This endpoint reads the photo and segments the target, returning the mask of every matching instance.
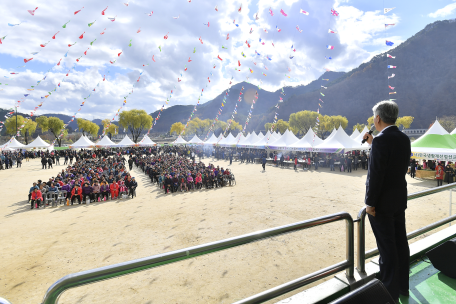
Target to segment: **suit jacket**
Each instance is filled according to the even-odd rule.
[[[369,160],[366,187],[365,204],[376,208],[376,213],[388,214],[407,209],[407,185],[405,177],[407,172],[411,153],[410,139],[395,126],[391,126],[373,139]]]

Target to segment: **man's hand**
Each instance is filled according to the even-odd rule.
[[[375,217],[376,214],[375,207],[373,207],[367,206],[366,209],[366,213],[367,213]]]
[[[363,139],[367,139],[366,141],[370,146],[372,143],[373,139],[373,135],[368,133],[367,131],[363,137]]]

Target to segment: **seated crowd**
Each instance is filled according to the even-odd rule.
[[[50,199],[55,203],[59,197],[61,202],[66,201],[67,205],[77,202],[80,204],[83,202],[99,202],[102,200],[121,198],[121,194],[127,194],[133,198],[137,184],[134,178],[127,171],[125,167],[125,158],[119,155],[113,157],[99,158],[88,156],[86,158],[82,157],[62,171],[55,177],[49,178],[49,182],[43,182],[40,180],[30,188],[28,199],[31,205],[31,209],[50,204],[45,200]]]
[[[234,176],[230,171],[211,164],[207,166],[202,162],[195,162],[194,158],[187,157],[188,153],[181,153],[181,151],[172,150],[168,151],[166,147],[149,156],[139,157],[135,157],[135,164],[143,170],[150,178],[152,183],[156,183],[165,193],[181,191],[188,191],[202,189],[204,185],[205,189],[221,187],[234,183]]]

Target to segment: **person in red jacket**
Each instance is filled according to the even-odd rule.
[[[113,183],[110,185],[111,199],[117,198],[119,194],[119,186],[114,180]]]
[[[81,204],[82,200],[82,188],[77,184],[75,184],[75,185],[71,192],[71,205],[73,205],[74,200],[78,198],[79,197],[78,203]]]
[[[39,208],[40,205],[43,201],[43,199],[41,191],[39,189],[35,188],[32,193],[31,198],[31,208],[32,210],[35,203],[35,208]]]
[[[296,172],[297,168],[298,160],[297,156],[295,156],[294,163],[294,169]]]
[[[443,182],[444,174],[444,169],[440,162],[439,162],[435,169],[436,173],[435,177],[436,177],[437,182],[437,186],[442,186]]]

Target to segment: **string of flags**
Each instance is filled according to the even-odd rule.
[[[390,69],[396,69],[397,67],[398,66],[390,65],[389,62],[390,59],[394,59],[397,57],[388,53],[386,54],[387,64],[387,70]],[[392,76],[388,76],[388,87],[391,91],[388,90],[389,95],[393,95],[397,94],[394,87],[390,85],[390,79],[394,77],[396,75],[394,74],[390,75]],[[394,7],[392,8],[384,8],[384,21],[386,18],[386,14],[394,9]],[[392,46],[395,44],[391,41],[389,41],[385,39],[386,41],[386,45],[388,46]],[[394,24],[386,24],[385,22],[385,31],[388,27],[396,25]]]

